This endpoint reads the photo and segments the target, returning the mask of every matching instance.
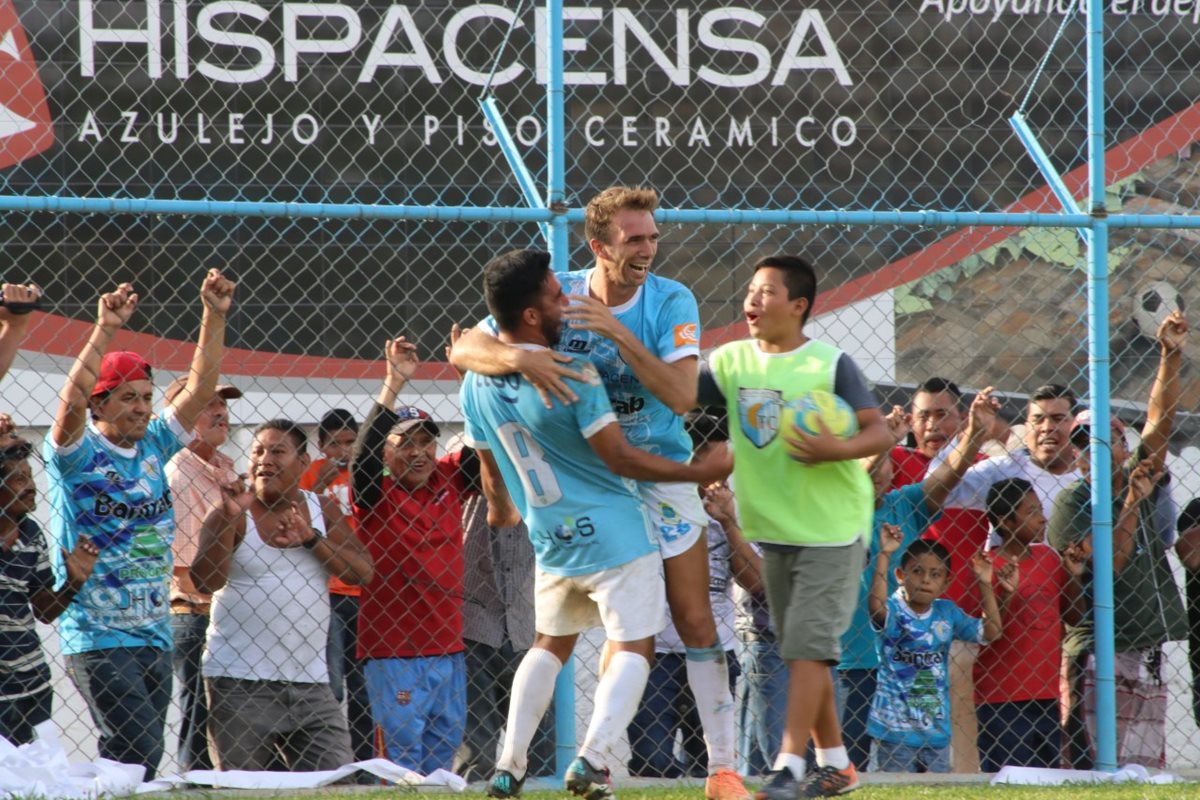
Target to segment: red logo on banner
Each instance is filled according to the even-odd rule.
[[[48,149],[54,142],[54,133],[46,97],[26,35],[19,22],[12,0],[0,0],[0,169],[16,164]]]

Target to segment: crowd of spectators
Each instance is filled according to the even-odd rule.
[[[281,418],[255,428],[244,475],[227,452],[229,407],[243,391],[220,382],[225,326],[236,286],[213,269],[199,289],[203,315],[190,370],[165,387],[163,406],[154,408],[154,368],[139,355],[109,347],[139,305],[134,287],[124,283],[99,298],[94,329],[69,372],[43,452],[53,524],[45,535],[34,521],[33,449],[5,414],[0,425],[0,734],[19,745],[35,738],[34,726],[52,718],[53,690],[34,622],[56,623],[67,673],[92,715],[100,756],[158,771],[165,751],[167,710],[177,686],[182,717],[176,756],[180,768],[323,770],[378,756],[425,774],[441,768],[480,781],[494,773],[515,675],[535,641],[534,544],[511,508],[490,509],[478,452],[467,445],[447,451],[442,429],[426,410],[396,403],[419,363],[416,348],[403,338],[386,340],[383,385],[361,424],[352,410],[330,409],[317,425],[315,449],[301,425]],[[989,386],[968,402],[953,380],[932,377],[885,417],[895,447],[856,464],[874,486],[872,522],[852,620],[830,667],[847,755],[858,771],[995,771],[1005,765],[1088,768],[1095,762],[1095,642],[1092,622],[1091,417],[1066,387],[1048,384],[1029,392],[1022,442],[1013,446]],[[1174,312],[1157,331],[1160,360],[1136,447],[1118,419],[1111,431],[1119,762],[1165,766],[1167,694],[1162,645],[1192,637],[1193,673],[1200,675],[1200,499],[1176,512],[1166,465],[1188,324]],[[692,617],[686,638],[671,624],[658,635],[644,694],[628,727],[631,774],[652,777],[710,774],[711,736],[689,682],[690,659],[718,657],[736,719],[737,770],[747,776],[767,774],[785,737],[788,673],[767,599],[762,546],[743,537],[736,484],[723,480],[695,489],[706,523],[701,553],[717,643]],[[5,284],[0,320],[0,374],[11,366],[38,289]],[[685,426],[698,459],[730,439],[724,415],[692,411]],[[554,711],[541,713],[529,754],[527,775],[554,774]],[[1188,575],[1185,599],[1166,556],[1173,548]]]

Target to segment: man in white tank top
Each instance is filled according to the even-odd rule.
[[[217,769],[262,770],[281,759],[292,772],[334,769],[353,761],[346,721],[330,687],[325,654],[330,613],[327,585],[331,574],[351,585],[361,585],[372,578],[373,561],[350,530],[335,500],[300,490],[297,483],[309,464],[304,431],[290,420],[273,420],[258,426],[250,452],[250,490],[238,495],[226,494],[221,505],[210,512],[202,527],[200,547],[189,573],[199,590],[214,593],[203,670],[210,707],[209,736]]]

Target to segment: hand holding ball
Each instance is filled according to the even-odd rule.
[[[848,439],[858,432],[857,416],[848,403],[836,394],[816,389],[786,403],[781,413],[780,428],[790,457],[804,463],[814,463],[824,459],[814,458],[806,445],[805,436],[812,437],[832,436],[842,440]]]

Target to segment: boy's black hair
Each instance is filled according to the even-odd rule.
[[[725,442],[729,440],[729,435],[725,419],[714,416],[701,411],[688,412],[684,419],[685,429],[692,441],[693,449],[712,442]]]
[[[814,267],[802,257],[781,254],[761,258],[754,266],[754,272],[764,268],[774,268],[782,271],[784,284],[787,290],[788,300],[807,299],[807,306],[801,324],[805,324],[811,314],[815,300],[817,285],[817,281]]]
[[[323,446],[332,435],[341,430],[348,430],[358,433],[359,425],[353,413],[347,409],[336,408],[329,411],[320,419],[317,430],[318,446]]]
[[[489,310],[501,330],[511,332],[517,329],[525,309],[536,305],[548,277],[552,271],[550,253],[538,250],[527,249],[509,251],[491,259],[484,267],[484,296]]]
[[[254,429],[253,435],[256,436],[263,431],[272,430],[283,432],[291,439],[295,446],[298,454],[303,455],[306,451],[308,439],[306,433],[300,425],[290,419],[277,418],[262,423]]]
[[[901,569],[906,568],[915,560],[922,555],[931,554],[937,556],[943,563],[948,571],[952,569],[951,555],[947,548],[941,543],[935,540],[917,539],[910,544],[903,553],[901,561]]]
[[[959,387],[951,380],[935,376],[927,379],[915,388],[914,394],[921,393],[933,394],[946,393],[950,394],[958,401],[962,400],[963,394]]]
[[[998,529],[1003,521],[1011,516],[1015,511],[1017,507],[1029,493],[1034,491],[1033,485],[1024,478],[1015,477],[998,481],[990,486],[986,496],[985,508],[987,519],[993,527]]]

